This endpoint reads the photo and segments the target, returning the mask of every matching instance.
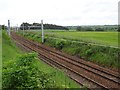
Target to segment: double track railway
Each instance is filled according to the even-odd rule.
[[[11,35],[13,39],[19,46],[24,48],[25,49],[29,51],[29,50],[34,51],[38,53],[41,60],[42,60],[48,64],[50,65],[58,68],[64,70],[65,73],[71,78],[81,85],[85,86],[89,89],[99,88],[100,89],[114,89],[118,90],[120,87],[120,80],[119,73],[105,68],[99,66],[90,62],[88,62],[79,58],[65,54],[65,53],[58,51],[52,48],[46,46],[42,44],[38,43],[37,42],[26,39],[25,38],[21,36],[16,34],[17,33],[12,32]]]

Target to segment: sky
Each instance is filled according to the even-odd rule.
[[[54,24],[59,25],[66,26],[85,25],[110,25],[117,24],[118,22],[118,4],[119,0],[0,0],[0,24],[4,24],[7,25],[8,18],[10,20],[11,26],[14,26],[19,25],[24,22],[32,23],[37,22],[35,23],[40,23],[42,19],[44,23]]]

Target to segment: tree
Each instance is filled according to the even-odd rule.
[[[120,32],[120,25],[118,25],[118,32]]]
[[[104,31],[104,29],[102,28],[96,28],[95,32],[96,31]]]
[[[92,31],[94,30],[90,27],[84,27],[84,31]]]
[[[20,29],[23,30],[23,26],[24,26],[24,30],[26,30],[30,27],[27,27],[32,25],[30,24],[26,22],[27,23],[23,23],[20,25]]]
[[[23,30],[23,26],[24,24],[24,28],[26,31],[29,27],[27,26],[31,26],[31,29],[41,29],[41,23],[36,23],[30,24],[26,22],[27,23],[22,23],[20,27],[21,30]],[[53,29],[66,30],[70,30],[66,27],[52,24],[43,24],[45,30],[46,29]],[[37,26],[37,27],[36,28],[36,26]]]
[[[34,23],[31,25],[36,26],[40,26],[42,25],[38,23]]]
[[[93,31],[93,29],[91,27],[87,26],[81,27],[83,26],[78,26],[76,30],[79,31]]]
[[[7,26],[3,25],[1,25],[1,29],[3,30],[7,29]]]
[[[82,31],[82,27],[80,26],[78,26],[76,30],[78,31]]]

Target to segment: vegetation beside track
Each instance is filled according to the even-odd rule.
[[[2,39],[3,46],[2,51],[3,51],[2,58],[3,63],[2,70],[2,85],[3,89],[10,88],[8,89],[17,88],[80,88],[80,86],[74,82],[75,81],[69,79],[64,73],[56,69],[49,66],[37,58],[37,54],[35,53],[26,53],[22,54],[23,52],[18,48],[15,45],[11,40],[6,34],[6,32],[3,32],[2,35],[3,36]]]
[[[11,37],[9,37],[5,34],[7,33],[3,31],[2,34],[2,57],[3,65],[6,60],[11,60],[9,59],[13,60],[11,59],[15,60],[13,59],[15,58],[21,53],[22,53],[19,48],[14,45],[16,44],[12,42],[10,38]]]
[[[86,60],[94,62],[105,67],[113,68],[117,68],[120,67],[120,64],[118,62],[118,56],[119,56],[118,54],[120,53],[120,49],[116,47],[117,48],[108,46],[97,45],[92,43],[84,42],[73,42],[69,40],[64,38],[65,39],[54,38],[54,37],[52,38],[48,36],[46,36],[45,39],[45,44],[63,51],[71,55],[77,56]],[[24,35],[26,38],[31,39],[36,41],[41,42],[41,38],[39,34],[33,33],[28,32],[27,34],[27,31]],[[21,34],[22,36],[22,33]]]

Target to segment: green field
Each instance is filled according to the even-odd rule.
[[[83,42],[96,43],[94,44],[104,45],[118,47],[118,32],[83,32],[69,31],[62,31],[58,30],[60,31],[57,31],[53,30],[55,31],[51,30],[45,30],[45,36],[60,38],[69,39],[70,40]],[[36,33],[41,33],[41,31],[37,31]],[[34,31],[33,31],[34,33],[36,32]]]
[[[114,46],[118,46],[118,33],[116,32],[54,32],[56,33],[52,32],[54,33],[50,33],[56,36],[57,38],[57,36],[61,38],[63,37],[64,38],[76,40],[80,40],[88,42],[100,44]]]

